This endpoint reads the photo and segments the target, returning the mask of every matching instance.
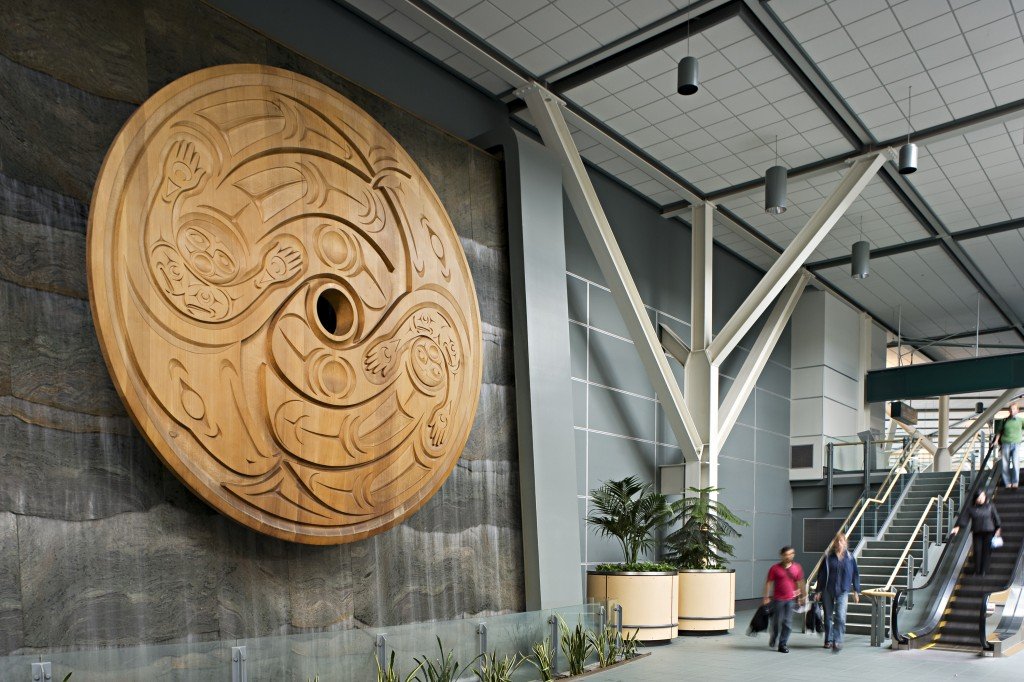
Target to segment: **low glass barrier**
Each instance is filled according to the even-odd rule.
[[[480,666],[479,654],[495,652],[498,657],[531,656],[533,646],[547,640],[556,651],[556,673],[568,672],[568,660],[558,644],[560,622],[572,630],[577,624],[594,633],[605,623],[615,625],[615,614],[606,614],[600,605],[588,604],[547,610],[372,628],[359,628],[313,633],[262,636],[241,639],[67,651],[47,651],[0,657],[0,681],[33,680],[33,663],[49,663],[50,679],[60,682],[71,672],[70,682],[127,682],[139,680],[193,682],[234,679],[232,669],[244,667],[248,682],[355,680],[371,682],[376,679],[376,657],[383,652],[383,663],[389,662],[393,651],[395,667],[403,680],[422,660],[443,660],[450,654],[464,671],[460,679],[475,679],[472,669]],[[536,667],[525,662],[513,679],[521,681],[541,679]]]

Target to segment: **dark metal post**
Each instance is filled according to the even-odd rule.
[[[929,570],[928,556],[929,542],[928,543],[930,531],[928,525],[923,525],[923,532],[921,541],[922,553],[922,575],[927,577]],[[937,533],[941,526],[936,528]]]
[[[906,608],[908,611],[913,609],[913,588],[914,559],[912,555],[908,555],[907,574],[907,597]]]
[[[947,518],[948,530],[946,534],[951,533],[954,526],[954,504],[952,499],[947,500],[948,508]]]
[[[485,622],[480,622],[477,627],[478,643],[478,651],[480,655],[486,655],[488,649],[487,626]]]
[[[616,604],[613,609],[616,614],[616,626],[618,634],[620,639],[622,638],[622,633],[623,621],[622,614],[623,612],[621,604]]]
[[[870,497],[870,476],[871,468],[870,455],[871,449],[869,446],[870,444],[868,440],[862,440],[863,454],[864,478],[864,493],[866,497]]]
[[[386,667],[387,646],[387,642],[385,633],[376,635],[374,644],[375,648],[375,655],[381,667]]]
[[[550,633],[553,651],[552,662],[552,672],[557,672],[558,668],[559,634],[559,625],[557,616],[554,613],[549,617]]]
[[[231,659],[232,663],[231,670],[231,678],[232,682],[247,682],[247,653],[246,646],[237,646],[231,648]]]
[[[833,442],[826,443],[826,467],[827,489],[827,494],[826,505],[829,512],[833,511],[833,478],[834,456],[834,451]]]

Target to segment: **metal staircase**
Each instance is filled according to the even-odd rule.
[[[920,533],[920,521],[927,508],[934,507],[934,498],[944,496],[957,472],[941,472],[937,473],[920,473],[915,476],[900,503],[877,538],[864,540],[857,555],[862,590],[888,588],[894,575],[905,569],[907,557],[913,557],[915,566],[920,566],[923,558],[922,542],[912,542]],[[848,608],[847,632],[854,634],[870,634],[871,607],[866,599],[855,605],[851,600]]]

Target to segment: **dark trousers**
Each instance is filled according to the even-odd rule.
[[[770,624],[769,635],[769,639],[770,643],[775,643],[780,647],[787,646],[791,631],[791,619],[795,604],[794,599],[784,601],[774,600],[774,608]]]
[[[975,532],[973,535],[973,546],[975,575],[982,575],[987,574],[989,568],[992,545],[993,532]]]

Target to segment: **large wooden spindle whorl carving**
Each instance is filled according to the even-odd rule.
[[[293,73],[252,64],[204,69],[173,82],[142,105],[115,139],[100,173],[90,213],[88,267],[91,301],[100,342],[114,381],[130,413],[162,460],[199,496],[240,523],[276,537],[312,544],[342,543],[370,536],[402,521],[430,498],[447,478],[466,443],[477,407],[481,378],[481,324],[473,285],[463,249],[447,214],[422,172],[392,137],[360,108],[325,86]]]

